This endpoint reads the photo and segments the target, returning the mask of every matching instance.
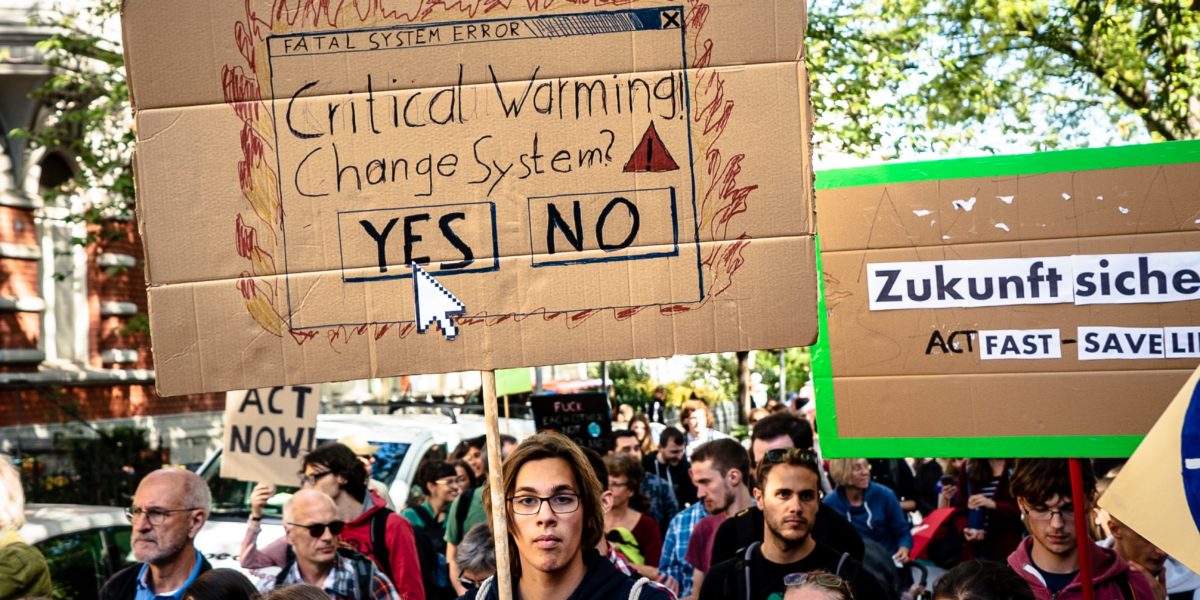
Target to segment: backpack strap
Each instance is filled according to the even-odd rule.
[[[493,585],[495,576],[494,575],[487,578],[481,583],[475,596],[476,600],[485,600]]]
[[[291,567],[296,560],[295,554],[291,544],[286,544],[285,557],[284,565],[275,578],[275,587],[282,587],[287,576],[290,571]]]
[[[375,564],[367,557],[351,548],[345,547],[339,547],[338,552],[339,556],[349,561],[355,574],[360,598],[371,598],[373,590],[374,576],[376,569]]]
[[[473,502],[475,487],[469,487],[459,495],[454,517],[458,530],[463,537],[467,532],[463,530],[464,526],[469,510],[472,500]]]
[[[426,508],[424,504],[419,504],[411,508],[420,516],[420,517],[424,523],[424,528],[432,527],[436,528],[437,524],[437,518]]]
[[[846,561],[850,556],[848,552],[843,552],[839,560],[834,574],[841,577],[842,569]]]
[[[383,506],[371,516],[371,531],[370,535],[371,545],[371,552],[381,572],[390,580],[394,580],[390,558],[390,550],[387,544],[386,528],[388,518],[394,512]]]
[[[745,600],[751,600],[751,580],[749,571],[750,567],[750,560],[754,552],[762,543],[757,541],[742,549],[738,550],[737,556],[734,567],[733,580],[737,582],[735,586],[729,585],[730,579],[726,580],[724,588],[724,596],[731,599],[736,598],[735,594],[737,589],[744,589],[745,596]],[[698,596],[699,590],[693,590],[694,595]]]
[[[642,589],[649,583],[649,578],[641,577],[634,583],[627,600],[639,600]]]

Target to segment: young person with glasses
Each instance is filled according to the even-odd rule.
[[[299,477],[302,489],[320,491],[332,499],[336,508],[337,518],[345,523],[342,541],[373,560],[380,569],[393,583],[402,600],[426,600],[426,580],[432,586],[436,572],[436,553],[426,543],[424,556],[420,557],[413,527],[409,522],[386,507],[383,499],[376,494],[368,492],[366,468],[356,455],[342,443],[324,444],[305,455]],[[286,565],[286,540],[280,539],[261,549],[255,547],[263,508],[259,502],[252,501],[250,523],[242,546],[241,567],[249,569]]]
[[[602,502],[602,487],[582,450],[568,438],[556,433],[544,433],[529,437],[514,449],[503,464],[503,494],[506,505],[514,598],[525,600],[578,600],[626,598],[645,600],[670,600],[670,593],[653,586],[644,578],[635,581],[619,571],[595,549],[604,533],[604,510]],[[484,581],[480,587],[466,592],[465,599],[496,600],[499,596],[494,578]],[[491,497],[490,493],[485,497],[486,513],[492,514]]]
[[[699,600],[780,600],[787,589],[787,581],[797,581],[799,574],[825,570],[848,581],[855,597],[867,599],[888,598],[888,594],[872,576],[863,570],[861,564],[847,553],[837,551],[816,541],[810,533],[822,498],[815,455],[808,451],[796,449],[775,449],[767,452],[757,466],[754,496],[764,514],[764,534],[762,543],[755,543],[739,552],[739,556],[714,565],[706,576],[699,594]]]
[[[260,580],[259,589],[264,592],[294,584],[303,583],[321,588],[332,600],[398,600],[399,596],[391,582],[384,576],[370,559],[348,548],[339,548],[339,535],[345,530],[345,523],[338,519],[337,508],[333,500],[322,492],[312,489],[303,489],[296,493],[284,507],[283,515],[286,543],[290,549],[288,562],[276,576],[263,578],[260,573],[252,573]]]
[[[211,570],[211,565],[194,546],[194,540],[209,516],[211,497],[208,487],[198,475],[185,470],[164,468],[150,473],[139,483],[130,508],[125,512],[132,525],[131,543],[134,557],[139,562],[116,573],[105,583],[99,594],[100,600],[179,600],[199,575]]]
[[[1011,491],[1021,511],[1025,526],[1029,534],[1008,558],[1008,565],[1025,579],[1037,598],[1071,600],[1083,597],[1080,575],[1080,558],[1077,543],[1068,460],[1064,459],[1017,459],[1010,480]],[[1102,548],[1089,540],[1085,545],[1090,555],[1095,600],[1119,600],[1125,598],[1155,598],[1144,574],[1134,572],[1111,550]],[[1091,515],[1096,486],[1096,479],[1089,461],[1081,460],[1084,514]]]

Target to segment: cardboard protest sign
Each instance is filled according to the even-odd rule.
[[[1099,501],[1100,506],[1145,538],[1194,571],[1200,571],[1200,369],[1197,369],[1178,393]]]
[[[278,387],[227,392],[222,456],[220,473],[222,477],[292,486],[296,485],[301,456],[317,447],[316,430],[317,415],[320,411],[319,397],[311,387],[300,386]]]
[[[818,176],[825,329],[814,362],[822,450],[837,456],[1127,456],[1200,360],[1200,195],[1200,143],[1186,142],[979,159],[966,159],[827,172]]]
[[[606,395],[600,392],[536,396],[531,398],[531,406],[537,431],[556,431],[570,438],[583,447],[589,447],[603,455],[607,453],[612,430],[610,409]]]
[[[123,3],[124,41],[138,137],[135,168],[159,392],[165,395],[319,381],[805,345],[816,338],[810,119],[803,42],[805,10],[802,0],[664,0],[428,3],[416,0],[324,3],[229,0],[182,4],[132,0]]]

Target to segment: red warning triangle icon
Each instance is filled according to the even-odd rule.
[[[652,121],[640,142],[636,147],[624,167],[623,172],[664,172],[678,170],[678,166],[663,143],[656,130]]]

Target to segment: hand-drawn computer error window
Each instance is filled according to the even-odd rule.
[[[417,263],[465,302],[468,314],[513,315],[696,303],[704,298],[696,199],[691,128],[687,44],[682,7],[660,7],[458,21],[276,35],[268,38],[270,90],[275,106],[272,133],[278,181],[263,182],[280,192],[288,318],[292,329],[413,321],[411,263]]]

